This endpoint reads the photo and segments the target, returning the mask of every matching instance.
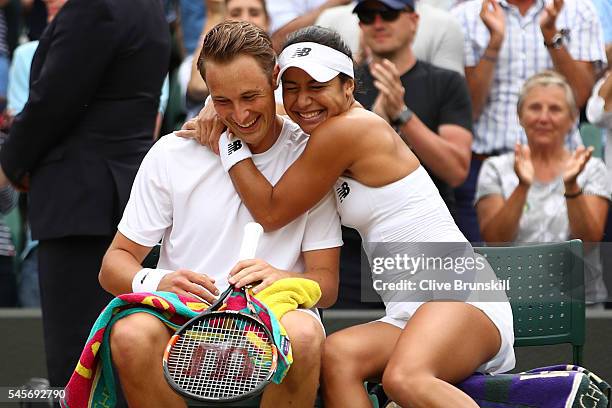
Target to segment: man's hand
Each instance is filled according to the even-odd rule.
[[[394,63],[384,58],[381,62],[373,62],[370,66],[371,73],[374,79],[374,86],[378,89],[381,99],[376,101],[375,105],[385,113],[389,120],[393,120],[399,116],[405,105],[404,100],[405,90],[401,82],[400,75]]]
[[[197,273],[186,269],[180,269],[172,273],[165,275],[160,282],[157,288],[158,291],[165,291],[172,292],[178,295],[189,296],[194,295],[202,299],[211,304],[216,300],[216,297],[219,293],[214,280],[206,275]]]
[[[502,7],[499,5],[497,0],[483,0],[480,16],[481,19],[490,33],[490,45],[496,48],[500,48],[505,34],[505,16]]]
[[[531,159],[531,154],[530,149],[527,145],[523,145],[518,142],[515,146],[515,155],[514,170],[519,180],[519,183],[523,185],[528,187],[532,185],[534,178],[534,170],[533,165]]]
[[[248,259],[250,260],[239,261],[236,265],[230,272],[230,276],[229,280],[230,284],[234,284],[236,288],[238,288],[258,283],[253,289],[253,293],[257,293],[269,286],[277,280],[294,276],[292,273],[274,268],[265,261],[258,259]]]
[[[540,22],[540,27],[545,40],[548,41],[557,33],[556,22],[557,18],[564,4],[564,0],[554,0],[546,5],[541,17]]]
[[[200,112],[197,117],[190,120],[185,123],[180,130],[174,132],[175,135],[186,138],[191,138],[196,140],[201,144],[209,148],[218,155],[219,153],[218,142],[221,135],[226,128],[225,124],[224,124],[216,113],[212,102],[206,105]]]

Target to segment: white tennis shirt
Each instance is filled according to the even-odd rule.
[[[236,192],[228,174],[224,172],[219,157],[193,140],[185,139],[170,134],[161,138],[151,149],[143,160],[133,185],[130,198],[118,228],[121,233],[131,240],[141,245],[151,247],[163,240],[158,268],[172,270],[184,268],[214,277],[218,288],[222,291],[227,285],[228,274],[237,261],[244,225],[254,220]],[[262,235],[256,255],[276,268],[303,273],[304,267],[301,252],[342,246],[340,224],[336,209],[334,196],[330,193],[309,211],[281,229]],[[283,128],[276,143],[267,151],[253,156],[254,163],[271,183],[275,184],[287,169],[299,156],[305,148],[308,137],[296,124],[284,118]]]

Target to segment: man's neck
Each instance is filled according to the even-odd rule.
[[[507,0],[507,4],[508,3],[517,7],[518,8],[520,13],[524,16],[527,12],[536,2],[536,0]]]
[[[258,154],[266,152],[268,150],[275,144],[279,137],[283,126],[283,119],[279,115],[275,115],[274,120],[265,138],[261,143],[256,146],[250,144],[249,147],[254,154]]]
[[[412,50],[411,45],[406,48],[408,49],[398,52],[393,55],[373,55],[373,62],[379,62],[385,58],[392,62],[395,66],[401,76],[410,70],[416,63],[416,58]]]

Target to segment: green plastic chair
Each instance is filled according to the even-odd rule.
[[[507,293],[514,314],[515,347],[538,346],[570,343],[573,349],[573,364],[581,366],[585,339],[585,318],[583,252],[582,242],[578,239],[565,242],[508,247],[475,247],[474,250],[484,256],[500,279],[510,279],[510,287]]]
[[[603,158],[603,154],[604,148],[602,138],[602,132],[601,128],[589,123],[584,123],[580,124],[579,131],[584,145],[588,147],[591,146],[594,148],[593,157]]]
[[[511,280],[507,293],[514,317],[515,347],[552,345],[570,343],[573,349],[573,364],[581,365],[585,338],[585,317],[583,255],[583,249],[581,240],[572,240],[566,242],[505,247],[475,247],[474,250],[485,257],[499,278]],[[239,403],[234,406],[249,407],[257,406],[257,400]],[[205,406],[196,403],[189,406]],[[379,405],[377,400],[374,406]]]

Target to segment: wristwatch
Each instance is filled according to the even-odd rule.
[[[394,128],[398,130],[404,126],[413,116],[414,115],[413,111],[408,108],[405,104],[402,110],[399,114],[398,116],[391,120],[391,124]]]
[[[562,30],[553,35],[550,42],[545,41],[544,39],[544,45],[548,48],[559,49],[563,46],[565,42],[566,32],[563,31],[565,30]]]

